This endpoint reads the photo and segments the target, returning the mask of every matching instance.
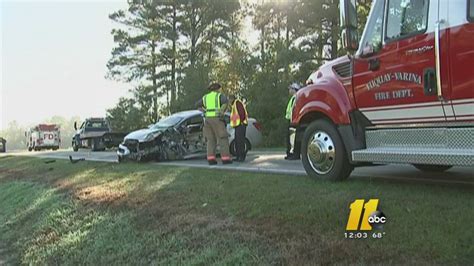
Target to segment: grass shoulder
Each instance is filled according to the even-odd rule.
[[[472,261],[474,252],[472,245],[473,231],[466,227],[473,219],[473,210],[472,188],[451,187],[378,181],[350,180],[342,183],[316,182],[306,177],[230,172],[139,164],[122,164],[87,162],[72,164],[61,159],[47,164],[45,159],[7,157],[0,159],[0,242],[9,244],[0,248],[0,254],[13,263],[112,263],[118,260],[128,263],[165,263],[202,264],[217,263],[240,264],[367,263],[466,263]],[[349,240],[344,237],[350,202],[359,199],[379,198],[381,206],[388,219],[385,229],[387,236],[377,240]]]

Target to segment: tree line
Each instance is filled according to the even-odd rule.
[[[118,10],[108,16],[118,26],[111,31],[115,44],[107,65],[107,78],[136,84],[130,97],[122,97],[114,108],[107,110],[107,116],[117,130],[128,131],[144,127],[157,121],[162,117],[178,111],[192,109],[196,101],[205,94],[208,84],[213,81],[221,83],[225,92],[235,94],[246,100],[250,116],[257,118],[263,125],[265,145],[283,145],[286,123],[283,116],[288,98],[288,85],[293,82],[304,83],[309,75],[322,64],[343,54],[339,38],[339,17],[338,0],[281,0],[277,1],[261,0],[252,1],[236,0],[149,0],[145,1],[129,1],[127,10]],[[248,22],[259,37],[253,46],[242,32]],[[371,1],[361,1],[360,9],[363,20],[368,12]]]

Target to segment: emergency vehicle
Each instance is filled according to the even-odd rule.
[[[109,121],[105,118],[88,118],[77,128],[77,122],[74,123],[74,129],[76,130],[76,134],[73,136],[72,143],[73,150],[76,152],[81,148],[88,148],[94,151],[102,151],[108,148],[108,149],[116,147],[121,143],[123,139],[127,134],[122,132],[114,132],[110,125]]]
[[[375,164],[400,163],[413,165],[423,171],[444,171],[453,166],[474,166],[474,0],[374,0],[365,28],[360,40],[357,33],[357,5],[355,0],[340,0],[340,7],[343,45],[354,54],[345,56],[327,63],[310,76],[309,85],[298,92],[292,118],[292,124],[297,127],[297,138],[301,141],[302,159],[305,170],[312,177],[336,180],[343,180],[349,176],[354,167]]]
[[[43,149],[50,149],[55,150],[59,149],[61,141],[60,138],[60,129],[58,125],[52,124],[40,124],[36,126],[31,128],[25,133],[27,140],[26,140],[28,151],[39,151]]]

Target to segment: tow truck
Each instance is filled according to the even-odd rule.
[[[74,124],[74,129],[76,130],[76,134],[73,137],[72,141],[72,145],[73,151],[77,152],[81,148],[87,148],[93,151],[101,151],[112,148],[117,147],[122,141],[126,134],[121,132],[113,132],[109,122],[106,118],[87,118],[78,129],[76,121]]]
[[[327,63],[310,75],[309,85],[298,91],[291,124],[297,128],[297,135],[301,141],[302,161],[308,175],[317,179],[345,180],[355,167],[376,164],[411,164],[423,171],[443,172],[454,166],[474,166],[474,0],[374,0],[360,41],[357,31],[357,2],[353,0],[340,0],[340,13],[343,45],[350,53]]]

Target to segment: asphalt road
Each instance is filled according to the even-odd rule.
[[[461,185],[474,186],[474,167],[455,167],[444,173],[430,173],[422,172],[409,165],[384,165],[380,166],[360,167],[355,169],[352,174],[351,178],[365,179],[370,180],[380,180],[398,182],[419,182],[431,184]],[[280,174],[293,175],[306,175],[302,165],[301,161],[285,161],[283,152],[271,151],[253,151],[248,154],[247,161],[243,163],[239,163],[235,162],[230,165],[225,165],[209,166],[203,157],[183,161],[161,162],[148,162],[154,164],[161,165],[204,168],[217,169],[224,169],[234,171],[239,171]],[[16,152],[0,154],[0,156],[12,155],[15,156],[32,156],[44,158],[65,159],[69,159],[70,154],[75,159],[82,158],[93,161],[113,162],[117,162],[117,157],[115,151],[93,152],[86,150],[81,150],[77,152],[70,150],[59,150],[61,151],[23,152]]]

